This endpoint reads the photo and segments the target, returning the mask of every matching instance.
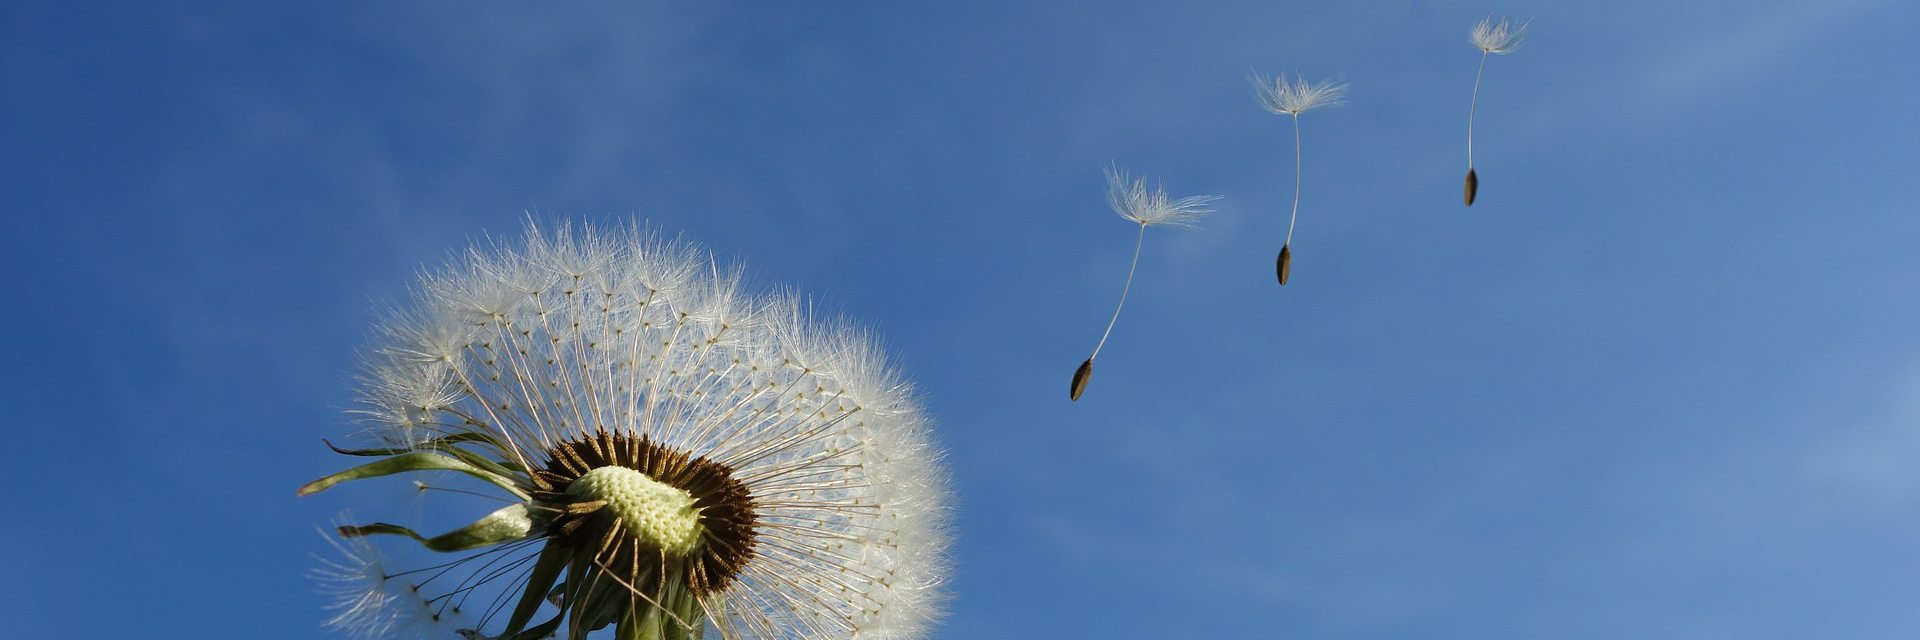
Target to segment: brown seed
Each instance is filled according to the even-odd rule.
[[[1090,379],[1091,371],[1092,359],[1088,358],[1078,369],[1073,377],[1070,395],[1070,401],[1077,401],[1084,391]]]
[[[1477,193],[1478,180],[1474,169],[1470,168],[1465,178],[1464,193],[1466,206],[1470,206],[1474,203]]]
[[[1290,275],[1291,259],[1290,246],[1283,243],[1283,247],[1277,259],[1276,267],[1279,284],[1283,286],[1286,285]]]

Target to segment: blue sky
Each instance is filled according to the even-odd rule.
[[[872,328],[925,395],[956,482],[959,533],[952,612],[939,637],[1636,638],[1913,638],[1920,627],[1920,221],[1915,211],[1920,6],[1898,1],[1612,2],[831,3],[830,7],[724,3],[117,3],[23,1],[0,7],[0,188],[7,194],[0,377],[18,509],[0,533],[0,600],[18,637],[328,637],[306,572],[325,545],[315,533],[350,497],[293,498],[294,487],[343,465],[319,440],[348,431],[354,356],[382,306],[403,298],[414,274],[486,234],[513,236],[526,219],[645,220],[744,262],[761,287],[793,287]],[[1068,378],[1098,338],[1121,284],[1135,228],[1106,210],[1100,170],[1110,162],[1165,181],[1173,195],[1224,195],[1201,231],[1149,230],[1132,294],[1084,398],[1067,403]],[[1350,81],[1349,105],[1304,114],[1304,189],[1291,283],[1281,290],[1271,275],[1292,184],[1288,121],[1258,109],[1245,78],[1257,70]],[[1488,11],[1534,21],[1525,49],[1488,61],[1475,137],[1481,201],[1461,207],[1465,117],[1477,55],[1465,32]],[[376,515],[418,506],[367,504],[353,506]]]

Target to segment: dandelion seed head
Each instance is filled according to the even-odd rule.
[[[1330,79],[1310,83],[1298,74],[1291,82],[1284,73],[1270,79],[1256,74],[1249,78],[1263,109],[1276,114],[1296,115],[1315,108],[1337,106],[1343,103],[1347,87],[1346,83]]]
[[[858,327],[814,317],[794,294],[761,295],[747,291],[740,268],[719,266],[707,251],[636,226],[611,230],[565,225],[546,231],[529,226],[525,241],[491,241],[458,256],[451,267],[425,274],[409,308],[389,314],[365,360],[359,410],[382,454],[425,453],[479,464],[523,502],[534,523],[524,538],[481,541],[496,546],[456,562],[442,581],[398,588],[363,537],[338,542],[350,559],[325,570],[330,584],[355,586],[336,597],[337,626],[367,637],[395,635],[415,603],[431,608],[464,602],[485,583],[501,595],[474,596],[472,633],[498,636],[526,592],[532,616],[517,631],[566,615],[554,633],[576,639],[654,606],[707,627],[709,637],[914,638],[938,621],[948,563],[947,482],[912,390]],[[549,604],[549,586],[526,584],[537,557],[557,548],[586,573],[561,578]],[[1169,202],[1142,200],[1156,224],[1195,215],[1190,201]]]
[[[1470,33],[1470,42],[1487,53],[1498,54],[1506,54],[1511,53],[1520,47],[1527,33],[1529,23],[1522,23],[1516,26],[1503,16],[1496,21],[1490,14],[1474,26]]]
[[[1109,203],[1113,210],[1122,217],[1144,225],[1160,225],[1190,228],[1196,226],[1198,221],[1214,210],[1202,208],[1218,196],[1193,196],[1171,201],[1162,187],[1149,188],[1145,179],[1130,176],[1115,166],[1110,166],[1106,173]]]

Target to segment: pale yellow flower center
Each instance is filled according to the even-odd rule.
[[[606,466],[590,470],[571,483],[567,489],[567,494],[583,501],[606,500],[606,508],[618,519],[625,534],[675,556],[684,556],[697,549],[702,538],[703,528],[699,521],[700,510],[694,507],[695,499],[683,490],[655,480],[636,470],[617,466]]]

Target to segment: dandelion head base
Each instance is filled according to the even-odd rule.
[[[548,465],[534,475],[544,487],[533,498],[557,513],[548,530],[556,544],[605,557],[602,566],[632,575],[619,576],[634,586],[646,582],[649,576],[684,572],[688,587],[697,597],[722,590],[732,582],[753,553],[754,503],[747,486],[735,479],[730,467],[658,445],[646,437],[600,431],[594,435],[562,442],[548,451]]]
[[[697,549],[701,529],[698,520],[699,514],[690,495],[672,486],[656,481],[637,471],[619,466],[594,468],[569,485],[566,494],[587,503],[601,503],[600,508],[614,517],[625,532],[644,546],[656,548],[674,557],[683,557]]]

